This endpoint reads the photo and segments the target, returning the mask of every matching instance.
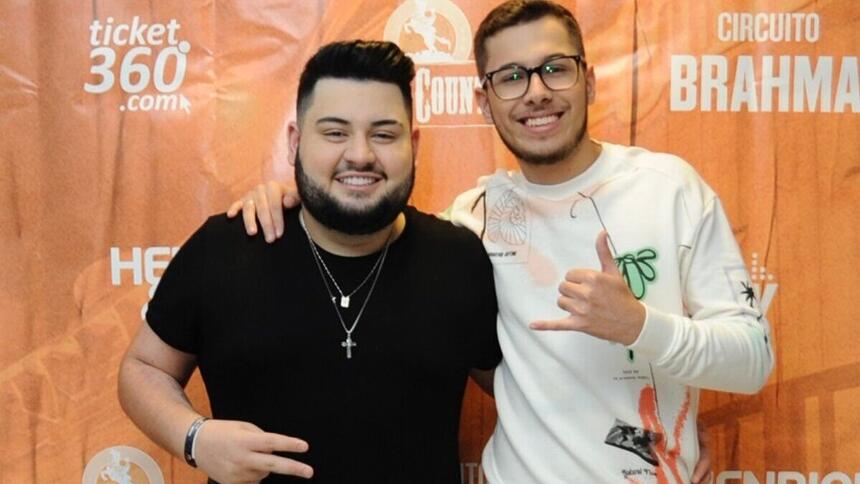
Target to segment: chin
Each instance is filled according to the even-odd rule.
[[[346,210],[358,213],[369,211],[377,206],[381,201],[382,197],[378,197],[369,195],[349,195],[351,196],[340,197],[336,199],[337,203]]]
[[[553,143],[553,146],[547,148],[546,143],[542,143],[542,149],[531,149],[527,146],[520,145],[516,146],[506,143],[511,152],[520,160],[526,163],[534,165],[550,165],[558,163],[567,158],[572,152],[575,147],[564,143]],[[536,143],[529,143],[533,145]]]

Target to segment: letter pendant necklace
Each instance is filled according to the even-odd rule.
[[[340,323],[346,335],[345,340],[341,342],[341,347],[345,348],[347,360],[352,358],[352,348],[357,346],[351,335],[356,328],[375,287],[383,266],[391,241],[391,233],[380,255],[363,281],[348,295],[344,295],[338,284],[319,253],[300,212],[299,217],[300,224],[306,236],[317,267]],[[351,326],[347,327],[339,307],[348,308],[351,296],[355,294],[372,277],[370,288]],[[329,278],[341,297],[339,305],[335,295],[332,291],[329,282]]]
[[[351,296],[357,293],[370,279],[384,259],[384,251],[376,261],[368,273],[355,289],[348,294],[344,294],[331,272],[327,266],[324,260],[318,252],[314,243],[311,243],[312,250],[318,263],[318,268],[321,266],[324,271],[333,284],[335,289],[340,296],[340,307],[345,308],[349,308]],[[306,227],[302,224],[307,236],[308,235]],[[333,300],[337,298],[329,292]],[[303,224],[303,218],[301,220]]]

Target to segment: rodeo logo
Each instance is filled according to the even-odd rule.
[[[476,74],[474,63],[470,58],[472,49],[472,31],[469,21],[461,9],[450,0],[407,0],[396,8],[389,18],[384,30],[383,38],[399,45],[417,64],[414,92],[415,115],[419,124],[426,127],[446,127],[487,126],[486,122],[481,115],[473,92],[481,83]]]
[[[83,473],[82,484],[164,484],[164,477],[156,462],[147,454],[133,447],[121,446],[115,446],[103,450],[96,454],[88,463]]]

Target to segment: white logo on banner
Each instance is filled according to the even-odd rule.
[[[397,43],[417,64],[432,64],[468,61],[472,43],[471,28],[467,18],[457,5],[449,0],[408,0],[399,6],[393,13],[386,24],[383,36],[385,40]],[[415,34],[420,37],[420,42],[401,42],[401,37],[405,34]]]
[[[113,17],[108,17],[104,23],[97,19],[89,25],[91,50],[90,57],[93,61],[90,71],[96,82],[83,84],[87,93],[100,94],[111,90],[118,79],[121,90],[129,95],[125,103],[119,106],[120,111],[171,111],[182,110],[190,114],[191,103],[182,93],[175,93],[181,86],[185,78],[187,67],[187,56],[192,46],[188,41],[178,39],[177,34],[181,27],[175,18],[166,23],[144,23],[136,15],[130,23],[115,23]],[[141,93],[151,85],[154,87],[158,94]]]
[[[716,480],[716,484],[795,484],[860,484],[860,473],[855,473],[853,479],[848,473],[838,472],[830,472],[822,475],[817,472],[803,473],[796,471],[767,471],[761,480],[751,471],[728,470],[718,473]]]
[[[162,272],[168,265],[171,258],[178,252],[179,247],[156,246],[147,248],[135,247],[131,249],[130,258],[124,260],[119,247],[110,247],[110,254],[111,280],[113,286],[121,286],[123,271],[131,272],[133,286],[141,286],[145,282],[150,285],[147,302],[141,309],[141,317],[144,321],[148,305],[148,301],[153,297]]]
[[[825,113],[860,112],[860,73],[857,56],[761,55],[738,55],[732,64],[729,56],[713,54],[700,55],[679,54],[671,56],[670,111],[764,112]],[[748,43],[817,43],[822,36],[820,15],[816,13],[790,12],[721,12],[716,18],[716,37],[723,42]],[[756,47],[755,52],[766,51],[765,47]],[[809,47],[797,47],[806,53]]]
[[[156,462],[148,455],[136,448],[125,446],[116,446],[102,450],[91,459],[85,468],[82,479],[82,484],[164,484],[164,477]]]
[[[442,126],[485,125],[474,97],[474,89],[480,85],[480,80],[475,74],[474,64],[470,57],[472,46],[472,32],[468,19],[460,8],[450,0],[407,0],[396,9],[389,18],[384,30],[383,39],[397,44],[418,64],[414,86],[415,117],[420,125]]]

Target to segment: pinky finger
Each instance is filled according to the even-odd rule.
[[[229,208],[227,212],[227,217],[230,218],[234,218],[239,212],[242,208],[244,203],[243,200],[239,200],[235,202],[229,207]]]

